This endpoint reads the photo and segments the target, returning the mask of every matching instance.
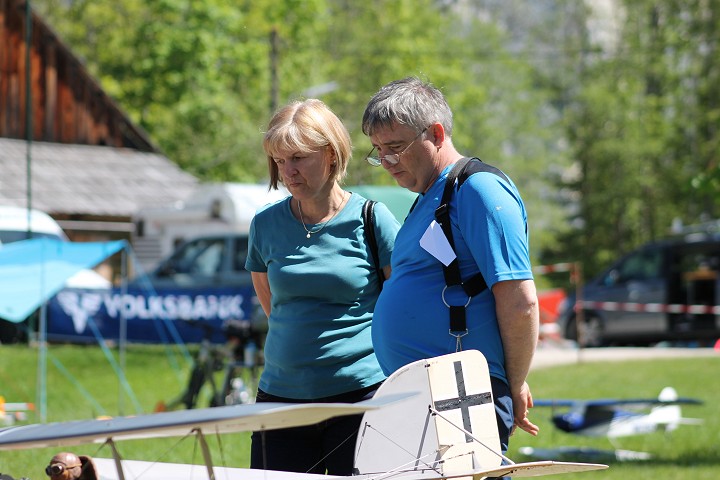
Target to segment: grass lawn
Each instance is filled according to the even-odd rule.
[[[617,439],[618,448],[650,452],[653,460],[636,463],[614,463],[609,470],[559,476],[565,480],[626,479],[679,480],[689,478],[715,480],[720,471],[720,420],[714,399],[720,396],[720,358],[690,359],[576,364],[532,371],[530,380],[535,398],[618,398],[655,397],[663,387],[670,385],[676,388],[680,396],[696,397],[705,401],[705,405],[684,407],[684,416],[705,419],[701,426],[682,426],[676,432]],[[151,413],[159,401],[170,401],[182,392],[190,368],[177,356],[171,355],[161,346],[130,346],[127,352],[125,373],[133,395],[127,395],[100,347],[51,345],[48,350],[47,375],[47,422],[92,418],[102,415]],[[38,350],[24,346],[0,345],[0,394],[9,402],[36,401]],[[202,463],[201,453],[194,437],[121,442],[118,446],[123,458],[184,463]],[[561,446],[584,446],[605,449],[613,448],[608,440],[573,436],[556,430],[550,422],[551,408],[535,408],[531,418],[542,427],[539,437],[535,438],[521,431],[512,436],[509,456],[517,461],[525,460],[518,452],[519,447],[551,448]],[[37,480],[45,477],[44,468],[50,458],[61,449],[0,451],[0,473]],[[245,467],[249,464],[249,433],[208,437],[215,464],[222,466]],[[66,448],[76,453],[99,457],[112,457],[108,446],[83,445]],[[37,415],[30,415],[29,422],[38,422]]]
[[[153,412],[159,402],[168,402],[179,396],[185,387],[190,368],[181,357],[160,346],[132,345],[127,348],[125,375],[132,394],[126,394],[110,361],[98,346],[51,345],[48,349],[47,374],[47,422],[95,418],[102,415],[116,416],[120,414],[131,415]],[[36,401],[36,384],[38,365],[38,349],[24,346],[0,345],[0,394],[9,402]],[[118,445],[121,455],[127,459],[202,464],[202,454],[194,437],[127,441]],[[51,457],[63,448],[33,450],[0,451],[0,473],[10,474],[17,479],[23,476],[33,480],[47,478],[43,470]],[[216,466],[249,466],[249,432],[207,438]],[[75,453],[99,457],[112,458],[112,453],[108,446],[89,444],[65,449]],[[39,416],[37,412],[28,418],[29,423],[39,422]],[[205,398],[198,403],[205,408],[208,400]]]
[[[578,474],[568,474],[557,477],[566,480],[582,479],[587,480],[641,479],[656,480],[707,480],[720,478],[720,412],[714,401],[720,393],[719,358],[669,359],[625,362],[583,363],[532,371],[529,380],[535,399],[579,398],[584,399],[611,398],[654,398],[666,386],[673,386],[681,397],[694,397],[705,402],[699,406],[682,406],[683,417],[702,418],[705,422],[698,426],[682,426],[670,433],[659,433],[614,439],[614,444],[617,448],[651,453],[653,457],[647,461],[613,463],[608,470]],[[550,420],[552,408],[538,407],[531,411],[531,418],[541,429],[540,435],[535,438],[523,432],[517,432],[512,438],[509,454],[515,461],[526,460],[518,451],[518,447],[555,448],[562,446],[588,447],[610,450],[614,448],[608,439],[576,436],[555,429]]]

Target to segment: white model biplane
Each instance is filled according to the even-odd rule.
[[[608,465],[546,461],[514,463],[501,453],[487,363],[479,351],[470,350],[413,363],[397,371],[385,381],[372,400],[354,404],[250,404],[183,411],[165,412],[141,416],[12,427],[0,430],[0,450],[68,446],[105,441],[112,448],[114,459],[94,459],[101,479],[201,479],[256,479],[269,478],[287,480],[354,478],[358,479],[410,479],[423,480],[463,477],[474,480],[509,475],[521,477],[605,469]],[[351,478],[233,468],[214,467],[204,435],[309,425],[334,416],[364,413],[356,447],[355,474]],[[197,466],[121,460],[115,442],[119,440],[169,436],[184,436],[191,432],[199,438],[205,463],[201,471]]]

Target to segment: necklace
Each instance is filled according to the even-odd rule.
[[[306,233],[306,238],[310,239],[312,235],[317,233],[321,231],[337,214],[342,208],[344,204],[348,197],[343,192],[343,198],[339,206],[335,208],[333,213],[331,217],[327,221],[323,223],[316,229],[308,229],[304,221],[301,205],[301,203],[298,199],[298,208],[302,225]]]

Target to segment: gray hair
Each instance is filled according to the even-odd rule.
[[[419,132],[434,123],[440,123],[443,127],[448,138],[452,135],[453,119],[452,112],[443,94],[434,86],[415,77],[409,77],[391,82],[381,88],[370,100],[363,115],[362,124],[362,130],[365,135],[370,136],[379,128],[392,127],[395,123],[409,126]]]

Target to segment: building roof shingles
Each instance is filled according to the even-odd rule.
[[[180,168],[162,155],[132,150],[100,146],[31,142],[30,154],[32,189],[32,206],[51,214],[70,214],[129,217],[139,209],[144,207],[166,205],[179,200],[184,200],[198,183],[197,179]],[[0,205],[27,206],[27,143],[22,140],[0,138]]]

